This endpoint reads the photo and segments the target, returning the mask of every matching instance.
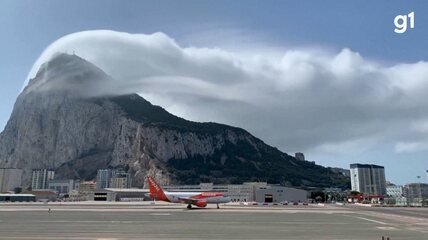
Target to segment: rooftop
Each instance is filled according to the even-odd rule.
[[[381,169],[385,168],[382,166],[371,164],[365,164],[353,163],[355,164],[350,164],[350,168],[383,168]]]

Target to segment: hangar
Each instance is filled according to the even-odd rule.
[[[100,190],[96,190],[93,192],[89,194],[89,200],[96,201],[137,201],[150,200],[150,199],[147,195],[149,191],[148,189],[128,188],[105,188],[107,189]]]
[[[307,191],[299,189],[280,186],[270,185],[266,186],[260,187],[256,190],[255,194],[256,198],[255,199],[256,202],[274,203],[287,202],[305,202],[307,199]]]
[[[36,200],[36,196],[32,194],[0,194],[0,202],[35,202]]]

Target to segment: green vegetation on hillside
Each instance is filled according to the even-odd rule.
[[[241,183],[247,181],[263,181],[291,186],[308,187],[333,187],[349,188],[350,184],[348,179],[321,166],[305,161],[300,161],[274,148],[267,145],[255,137],[250,137],[255,146],[248,141],[240,140],[235,143],[227,142],[219,149],[209,156],[196,155],[185,159],[172,159],[168,161],[167,167],[171,174],[175,176],[180,183],[193,184],[201,182],[228,183]],[[136,94],[109,98],[122,108],[127,117],[144,124],[175,130],[179,132],[189,132],[208,135],[223,134],[228,130],[249,135],[245,130],[216,123],[201,123],[189,121],[171,114],[159,106],[155,106]]]
[[[235,144],[229,142],[210,156],[203,156],[199,155],[184,159],[172,159],[168,162],[170,172],[177,176],[179,181],[188,184],[193,184],[201,182],[228,183],[239,183],[253,181],[266,181],[268,183],[302,187],[330,187],[334,186],[346,189],[350,186],[349,179],[334,173],[324,167],[305,161],[300,161],[275,149],[270,147],[259,149],[259,151],[247,142],[243,141],[239,141]]]

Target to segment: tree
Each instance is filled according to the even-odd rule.
[[[317,202],[325,202],[325,193],[322,191],[318,191],[316,192],[312,192],[311,194],[311,198],[315,200]]]
[[[356,191],[350,191],[349,194],[350,196],[354,196],[360,194],[360,192]]]

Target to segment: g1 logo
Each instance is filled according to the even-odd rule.
[[[412,29],[414,28],[415,20],[415,16],[414,12],[412,12],[407,15],[397,15],[394,20],[395,27],[394,32],[401,34],[407,31],[408,18],[409,18],[410,26],[411,30]]]

